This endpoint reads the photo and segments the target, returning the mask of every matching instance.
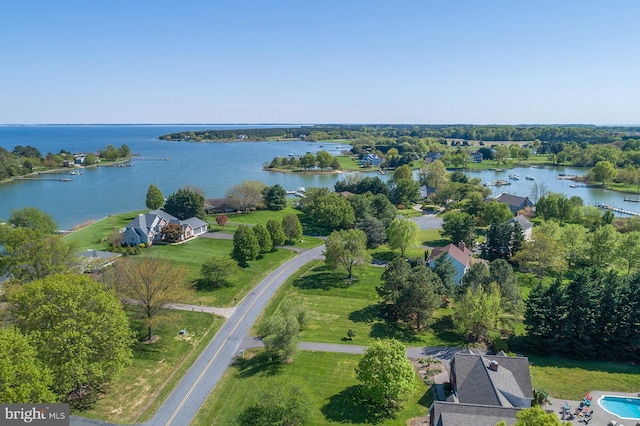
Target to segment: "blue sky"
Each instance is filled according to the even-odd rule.
[[[380,1],[333,0],[205,1],[110,1],[106,2],[25,0],[3,3],[0,30],[0,123],[282,123],[553,124],[557,123],[640,124],[640,31],[637,24],[640,6],[638,0],[461,1],[452,0]]]

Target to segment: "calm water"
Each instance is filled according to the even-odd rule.
[[[278,183],[287,189],[302,187],[332,187],[341,175],[301,175],[266,172],[261,167],[275,156],[302,155],[308,151],[314,153],[323,148],[335,155],[341,152],[337,144],[300,142],[259,142],[202,143],[167,142],[158,140],[159,135],[187,130],[232,128],[239,129],[260,126],[223,126],[165,125],[160,126],[0,126],[0,146],[11,150],[17,145],[33,145],[44,154],[64,149],[71,152],[96,151],[112,144],[117,147],[125,143],[142,159],[169,158],[169,161],[133,161],[133,166],[124,168],[104,167],[83,170],[80,176],[63,176],[73,178],[72,182],[46,181],[14,181],[0,186],[0,218],[6,219],[12,209],[34,206],[53,215],[61,229],[68,229],[87,220],[94,220],[116,213],[144,209],[146,192],[151,182],[159,187],[166,197],[183,185],[194,185],[203,189],[208,198],[223,197],[228,188],[245,180],[258,180],[270,185]],[[544,182],[548,190],[581,196],[587,204],[602,202],[631,210],[640,210],[640,205],[623,202],[623,195],[598,189],[580,188],[569,188],[569,182],[556,179],[559,173],[584,174],[583,170],[561,169],[520,169],[521,181],[513,181],[512,185],[499,188],[498,192],[509,192],[519,195],[529,195],[532,182],[524,179],[527,174],[533,175],[537,182]],[[480,177],[483,182],[500,178],[507,179],[508,172],[497,174],[491,171],[470,174]]]
[[[188,143],[159,141],[158,136],[168,133],[194,129],[255,128],[260,126],[189,126],[0,126],[0,146],[10,150],[17,145],[33,145],[44,154],[64,149],[71,152],[96,151],[112,144],[117,147],[126,144],[141,158],[169,158],[169,161],[142,161],[134,159],[132,167],[100,167],[83,170],[80,176],[63,176],[73,178],[73,182],[45,181],[14,181],[0,186],[0,218],[6,219],[12,209],[34,206],[52,215],[62,229],[68,229],[82,222],[121,212],[144,209],[146,192],[151,182],[159,187],[166,197],[184,185],[194,185],[203,189],[208,198],[224,197],[227,189],[246,180],[258,180],[270,185],[278,183],[287,189],[317,186],[333,186],[339,175],[296,175],[262,171],[262,165],[276,156],[299,155],[324,149],[335,155],[339,153],[338,145],[329,143],[289,142]]]

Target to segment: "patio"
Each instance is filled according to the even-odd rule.
[[[638,397],[638,394],[601,391],[593,391],[588,394],[593,398],[590,407],[593,411],[589,425],[600,426],[607,426],[612,420],[616,422],[618,426],[635,426],[640,423],[640,419],[623,419],[602,409],[597,402],[600,397],[604,395],[608,395],[632,397]],[[543,408],[548,411],[552,411],[557,415],[559,419],[562,419],[562,410],[566,403],[571,407],[571,412],[574,413],[576,408],[580,406],[580,401],[575,401],[559,399],[548,397],[549,402]],[[584,425],[584,421],[577,417],[572,420],[564,420],[573,425]]]

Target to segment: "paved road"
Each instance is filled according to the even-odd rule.
[[[215,386],[237,354],[239,346],[262,310],[280,285],[303,265],[321,254],[325,247],[323,246],[302,253],[279,267],[266,278],[238,305],[217,334],[193,365],[156,414],[147,424],[152,425],[189,425],[206,398]]]

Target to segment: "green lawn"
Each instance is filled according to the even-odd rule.
[[[64,241],[68,243],[75,243],[79,251],[84,251],[88,249],[105,250],[108,248],[108,244],[107,239],[112,232],[124,227],[139,214],[148,212],[146,210],[141,211],[129,212],[115,215],[111,215],[105,218],[95,222],[72,233],[65,236]]]
[[[223,319],[207,314],[184,311],[168,311],[166,319],[156,328],[156,335],[161,338],[153,344],[136,343],[134,347],[134,357],[132,365],[111,383],[109,392],[102,396],[90,410],[79,412],[80,415],[117,423],[136,423],[148,420],[156,411],[209,342],[223,323]],[[132,322],[132,326],[138,333],[138,338],[144,337],[146,329],[138,323]],[[183,336],[177,333],[183,328],[188,332]]]
[[[241,299],[256,285],[265,277],[283,263],[296,255],[292,250],[279,249],[275,252],[265,254],[261,259],[250,261],[248,267],[240,269],[239,273],[229,278],[230,286],[212,290],[195,290],[185,302],[193,304],[201,304],[205,306],[228,306],[233,304],[233,298]],[[228,256],[232,249],[233,244],[232,240],[218,240],[206,238],[197,238],[180,245],[155,245],[142,250],[141,256],[157,257],[169,261],[173,265],[184,268],[187,280],[194,282],[200,277],[201,265],[211,257],[221,257]]]
[[[311,417],[306,424],[327,425],[347,423],[354,424],[363,424],[375,422],[370,410],[359,402],[357,381],[355,377],[355,368],[360,358],[356,355],[299,351],[290,365],[275,365],[265,361],[265,357],[258,355],[248,360],[239,360],[231,367],[203,405],[192,425],[232,425],[241,411],[254,403],[258,397],[256,390],[268,385],[272,381],[282,381],[306,388],[311,396]],[[432,401],[431,394],[423,383],[416,376],[414,388],[395,419],[382,420],[379,424],[386,425],[406,424],[407,420],[414,417],[425,416]]]
[[[553,398],[573,400],[579,400],[588,392],[595,390],[636,393],[640,391],[640,366],[629,363],[620,363],[597,361],[579,361],[560,358],[529,356],[531,374],[534,387],[546,389]]]
[[[337,156],[338,163],[339,163],[342,170],[351,171],[367,171],[378,170],[378,167],[373,167],[368,169],[364,169],[360,168],[359,162],[353,159],[349,156]]]
[[[308,264],[300,270],[282,286],[265,311],[265,315],[272,313],[285,298],[299,298],[307,304],[312,319],[310,325],[300,333],[300,339],[304,341],[330,343],[340,343],[358,345],[369,345],[377,338],[395,338],[410,346],[462,346],[465,342],[455,333],[451,332],[451,309],[439,309],[434,314],[435,322],[432,329],[416,334],[394,323],[389,323],[381,318],[378,306],[379,298],[374,288],[380,284],[380,277],[385,269],[379,267],[369,266],[362,267],[358,274],[358,278],[352,285],[347,285],[345,278],[347,274],[328,270],[320,260]],[[356,330],[356,337],[351,341],[345,339],[348,329]]]

